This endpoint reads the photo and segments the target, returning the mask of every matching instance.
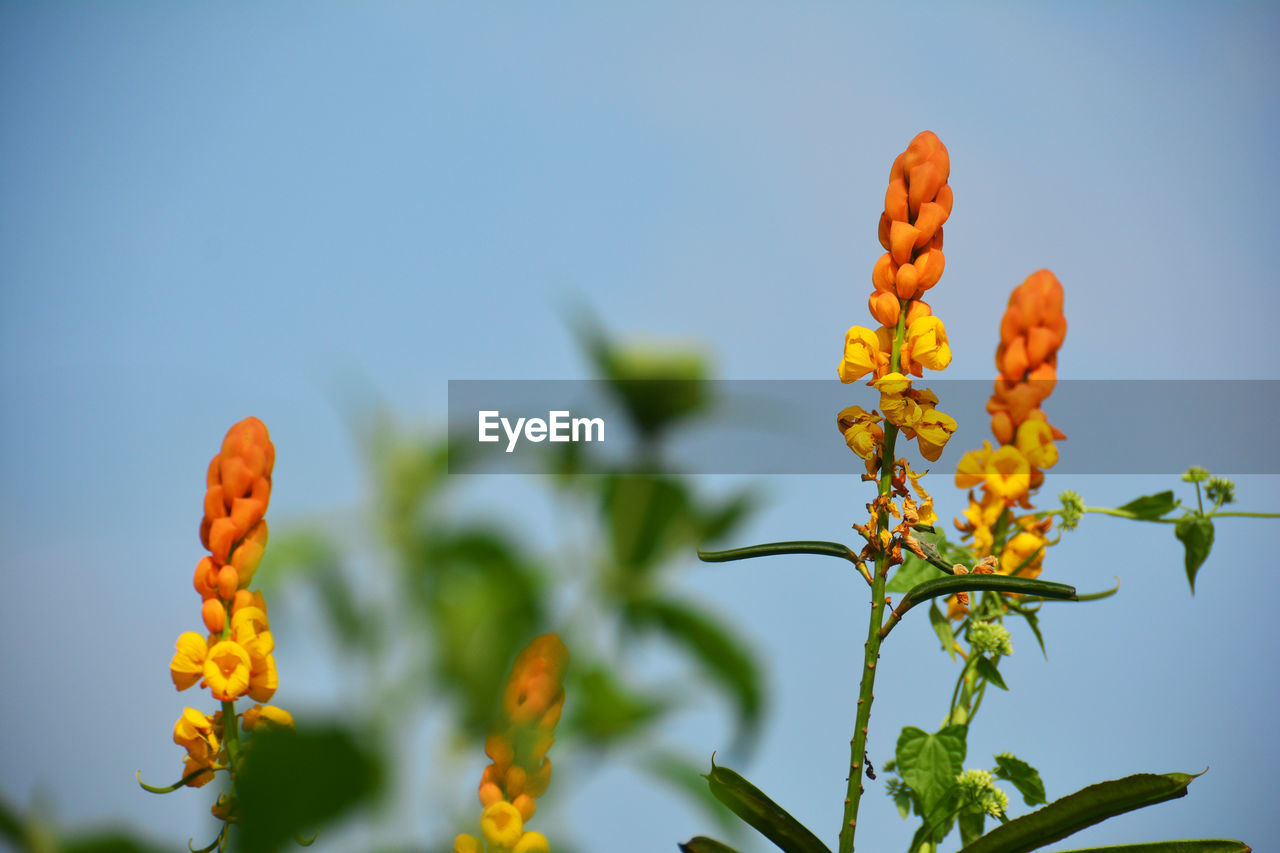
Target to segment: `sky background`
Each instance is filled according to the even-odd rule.
[[[442,420],[448,379],[574,379],[589,375],[564,322],[570,305],[589,304],[609,329],[628,338],[698,343],[728,379],[834,379],[846,327],[864,323],[888,166],[919,130],[933,129],[950,149],[955,206],[946,228],[947,272],[928,300],[946,323],[955,356],[947,378],[987,378],[1007,291],[1043,266],[1063,281],[1070,328],[1058,370],[1068,378],[1280,379],[1275,360],[1280,174],[1280,7],[1273,4],[533,4],[95,4],[7,2],[0,6],[0,528],[5,595],[0,598],[0,792],[23,806],[42,797],[70,825],[120,818],[178,845],[202,827],[205,793],[149,797],[132,782],[135,768],[158,779],[178,763],[170,729],[183,704],[165,670],[174,638],[196,618],[189,586],[205,467],[229,425],[251,413],[266,421],[278,448],[272,529],[363,501],[367,488],[349,428],[351,398],[380,398],[414,425]],[[1116,819],[1056,847],[1184,837],[1240,837],[1261,850],[1280,835],[1275,806],[1278,623],[1272,600],[1276,522],[1223,521],[1193,599],[1170,528],[1092,517],[1050,554],[1045,576],[1093,591],[1124,581],[1118,597],[1045,615],[1046,662],[1023,629],[1002,672],[1015,691],[988,699],[970,739],[968,767],[1008,749],[1040,767],[1051,797],[1135,771],[1209,771],[1182,800]],[[681,584],[715,601],[769,658],[774,707],[759,754],[742,771],[826,838],[837,827],[857,685],[848,652],[863,639],[865,595],[844,571],[802,560],[688,567]],[[665,850],[712,825],[672,797],[605,770],[568,803],[579,836],[621,851]],[[923,618],[899,628],[884,653],[871,738],[873,760],[888,758],[901,725],[934,729],[955,675]],[[770,503],[742,540],[847,539],[867,497],[856,476],[769,477]],[[331,707],[340,685],[292,676],[316,669],[274,609],[283,705],[299,713]],[[1051,477],[1042,503],[1066,487],[1103,506],[1180,484],[1168,477]],[[872,785],[857,836],[868,849],[904,849],[913,829]],[[470,486],[476,505],[532,531],[540,517],[520,484],[496,479]],[[724,717],[707,712],[672,734],[707,755],[725,738]],[[1241,508],[1280,511],[1280,477],[1240,477]],[[1186,401],[1208,443],[1233,441],[1232,415]],[[961,497],[941,471],[933,483],[943,519],[959,513]],[[413,824],[431,844],[431,803],[425,791]],[[1100,410],[1098,429],[1159,431],[1159,423],[1114,423]],[[977,446],[987,427],[971,422],[953,440]],[[857,385],[848,401],[874,405]]]

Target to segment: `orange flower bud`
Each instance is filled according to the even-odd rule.
[[[889,228],[890,253],[894,262],[900,266],[910,261],[916,238],[920,233],[915,227],[904,221],[894,219]]]
[[[512,803],[520,813],[524,821],[527,822],[532,818],[536,811],[537,806],[535,800],[527,794],[521,794],[513,799]]]
[[[894,292],[887,292],[876,290],[871,295],[869,299],[869,311],[875,320],[885,326],[896,326],[900,312],[900,300]]]
[[[205,599],[213,598],[216,594],[217,574],[217,568],[211,557],[205,557],[198,564],[195,570],[193,584],[197,592]]]
[[[233,566],[225,565],[219,569],[218,574],[217,585],[219,597],[225,600],[232,599],[236,592],[239,582],[239,576],[237,571]]]
[[[204,601],[202,608],[202,618],[207,629],[213,634],[220,634],[226,623],[226,611],[221,601],[212,598]]]
[[[884,253],[877,261],[873,269],[872,278],[873,285],[877,291],[890,292],[895,292],[896,267],[890,254]]]

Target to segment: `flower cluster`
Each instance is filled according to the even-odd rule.
[[[1045,471],[1059,461],[1055,441],[1066,437],[1048,421],[1041,407],[1056,385],[1057,353],[1066,335],[1062,286],[1049,270],[1039,270],[1012,291],[1000,328],[1001,340],[995,358],[999,374],[987,406],[997,447],[986,441],[981,449],[969,451],[958,463],[955,478],[956,487],[969,490],[969,506],[955,525],[971,542],[974,555],[981,557],[997,553],[997,538],[999,543],[997,572],[1031,578],[1039,575],[1052,518],[1038,519],[1030,514],[1015,518],[1013,508],[1031,509],[1030,495],[1042,485]],[[948,613],[954,620],[966,613],[963,603],[953,596]]]
[[[210,553],[198,563],[193,583],[202,600],[201,614],[207,634],[187,632],[179,636],[169,670],[175,687],[181,692],[200,682],[224,708],[210,716],[188,706],[174,728],[174,742],[185,749],[183,781],[196,788],[213,780],[215,770],[232,769],[239,744],[237,718],[247,732],[264,725],[293,726],[292,717],[282,709],[259,704],[236,716],[233,702],[246,695],[259,703],[268,702],[277,689],[277,674],[266,604],[261,593],[248,589],[267,542],[266,511],[270,496],[275,449],[262,422],[252,416],[231,427],[208,469],[201,540]],[[220,798],[214,813],[231,820],[226,800]]]
[[[931,131],[919,133],[893,163],[879,228],[879,240],[886,251],[875,264],[872,274],[873,291],[869,299],[869,312],[880,325],[876,331],[856,325],[848,330],[838,374],[843,383],[851,383],[871,374],[870,384],[880,392],[880,415],[854,406],[840,412],[837,421],[848,446],[864,460],[869,474],[879,469],[884,433],[880,423],[892,424],[909,439],[917,439],[923,457],[935,462],[957,425],[953,418],[936,409],[937,397],[927,389],[913,389],[909,376],[922,376],[923,369],[942,370],[952,361],[945,325],[920,296],[939,281],[945,264],[942,226],[952,210],[952,192],[948,184],[949,158],[945,147]]]
[[[517,657],[504,693],[503,711],[499,725],[486,741],[485,750],[492,763],[483,771],[478,792],[483,809],[480,821],[480,838],[466,833],[458,835],[454,843],[454,853],[538,853],[549,851],[547,839],[540,833],[523,829],[537,809],[536,801],[547,789],[553,768],[546,754],[554,741],[554,731],[562,712],[565,695],[563,681],[568,662],[568,651],[558,635],[553,633],[536,637]]]
[[[992,774],[986,770],[970,769],[961,773],[956,779],[962,803],[979,813],[995,816],[1004,814],[1008,807],[1008,797],[1006,793],[995,786]]]

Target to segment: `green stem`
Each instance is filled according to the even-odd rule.
[[[1197,497],[1198,510],[1200,515],[1204,515],[1200,483],[1196,481],[1195,486]]]
[[[950,703],[950,708],[947,719],[948,725],[955,723],[954,716],[962,685],[965,681],[965,679],[976,653],[971,650],[969,656],[965,659],[965,663],[962,667],[953,692]]]
[[[1280,513],[1242,512],[1230,511],[1232,512],[1214,512],[1209,516],[1213,518],[1232,517],[1265,518],[1280,518]]]
[[[866,746],[876,667],[881,641],[880,630],[884,619],[885,595],[890,555],[882,548],[874,560],[871,606],[853,737],[851,741],[851,759],[838,849],[839,853],[853,853],[858,811],[863,790],[861,779],[866,756]],[[883,498],[891,493],[898,428],[894,425],[886,423],[881,455],[878,495]],[[909,303],[901,301],[898,322],[890,359],[890,372],[898,372],[900,365],[900,353],[905,331],[905,321]],[[877,530],[888,530],[888,512],[880,512]]]

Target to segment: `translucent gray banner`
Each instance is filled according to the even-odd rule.
[[[499,474],[602,469],[635,474],[660,469],[696,474],[860,474],[863,463],[846,446],[836,426],[836,414],[846,406],[879,407],[879,393],[861,383],[850,385],[828,380],[608,381],[596,380],[450,380],[448,390],[450,473]],[[1220,475],[1280,474],[1280,380],[1060,380],[1042,407],[1050,422],[1066,434],[1054,474],[1178,474],[1194,463]],[[938,462],[924,462],[914,443],[899,442],[899,455],[930,469],[953,472],[961,455],[993,439],[986,405],[993,385],[985,380],[916,380],[916,387],[929,387],[939,398],[938,408],[956,419],[959,425]],[[565,459],[591,459],[591,465],[566,465]]]

